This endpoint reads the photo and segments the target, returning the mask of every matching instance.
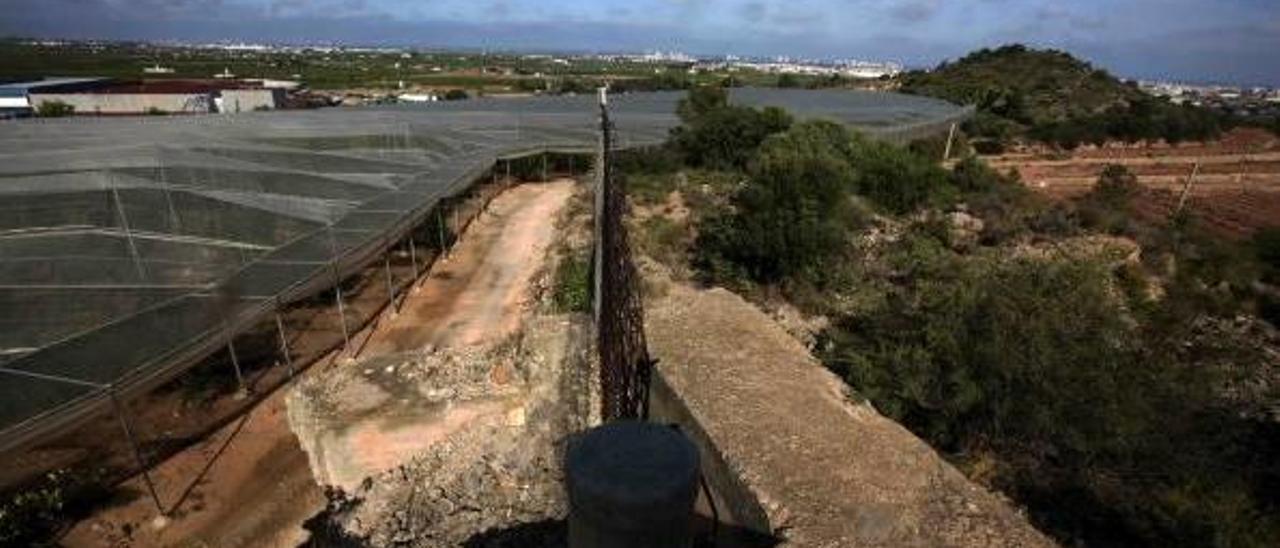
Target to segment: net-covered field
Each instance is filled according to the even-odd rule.
[[[65,427],[86,411],[106,403],[109,388],[127,395],[129,387],[153,384],[178,375],[198,359],[225,346],[236,334],[298,300],[312,297],[379,259],[429,219],[438,202],[463,192],[507,157],[554,152],[591,152],[597,143],[594,97],[477,100],[416,106],[271,112],[194,117],[88,118],[13,121],[0,125],[0,388],[0,451]],[[859,127],[881,138],[900,140],[943,131],[968,111],[936,100],[888,94],[843,91],[737,90],[733,99],[747,104],[782,106],[800,117],[827,117]],[[672,113],[681,93],[656,93],[610,97],[620,147],[657,144],[678,121]]]

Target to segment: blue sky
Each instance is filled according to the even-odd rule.
[[[783,55],[897,60],[913,65],[931,65],[979,47],[1016,42],[1064,48],[1122,75],[1280,85],[1280,0],[610,0],[590,2],[555,0],[6,0],[0,8],[0,34],[49,37],[205,41],[226,40],[289,42],[324,42],[508,49],[629,51],[659,48],[711,54]]]

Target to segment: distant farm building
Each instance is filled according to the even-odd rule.
[[[42,103],[61,103],[73,107],[75,115],[132,115],[152,113],[181,114],[230,113],[275,109],[283,106],[288,86],[272,80],[273,86],[266,86],[264,81],[255,82],[219,80],[163,80],[117,81],[105,79],[53,79],[0,86],[0,108],[11,108],[28,114],[39,109]]]

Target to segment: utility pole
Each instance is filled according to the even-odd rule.
[[[1200,167],[1200,162],[1196,160],[1191,174],[1188,178],[1180,197],[1176,210],[1176,214],[1181,214],[1184,209],[1192,187],[1198,174]]]

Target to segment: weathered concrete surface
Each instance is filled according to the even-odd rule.
[[[681,408],[690,423],[682,425],[700,442],[704,463],[723,468],[704,471],[717,487],[722,504],[739,505],[736,520],[747,527],[761,521],[786,542],[798,546],[1053,546],[1052,542],[1034,528],[1002,498],[972,483],[916,436],[868,406],[852,404],[841,381],[814,360],[806,349],[761,311],[734,294],[721,289],[701,290],[651,279],[661,294],[646,302],[646,328],[652,354],[660,360],[656,380],[679,401],[654,402]],[[746,491],[754,502],[732,492],[735,488]],[[752,502],[763,515],[752,519]]]

